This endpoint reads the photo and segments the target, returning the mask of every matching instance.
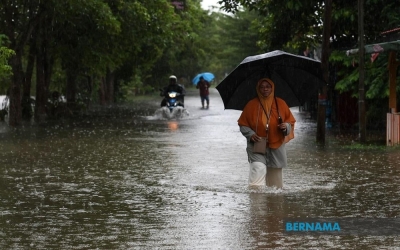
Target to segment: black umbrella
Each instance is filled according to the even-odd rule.
[[[224,103],[225,109],[230,109],[243,110],[248,101],[257,96],[256,91],[256,85],[259,79],[266,77],[270,78],[275,84],[275,96],[279,97],[286,101],[288,107],[300,106],[311,97],[318,95],[318,90],[324,86],[320,61],[315,60],[307,57],[296,55],[277,50],[268,53],[247,57],[227,76],[220,82],[216,88],[220,94]]]

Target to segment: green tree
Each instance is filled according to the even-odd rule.
[[[175,18],[169,29],[170,34],[172,35],[170,40],[166,41],[166,46],[162,55],[156,62],[148,80],[158,89],[168,83],[168,75],[173,74],[178,76],[180,84],[191,85],[190,80],[196,74],[210,69],[209,67],[212,56],[212,44],[210,40],[208,29],[212,21],[211,17],[207,15],[207,11],[201,9],[199,1],[186,0],[184,9],[175,9]]]
[[[4,35],[0,34],[0,89],[1,93],[5,94],[8,86],[2,84],[5,79],[5,78],[9,77],[12,73],[12,69],[8,62],[8,60],[16,53],[12,50],[2,45],[5,43],[6,38]]]
[[[322,33],[324,9],[324,0],[309,0],[297,1],[291,0],[283,2],[274,0],[266,1],[234,0],[220,0],[226,11],[241,11],[243,7],[256,10],[263,17],[258,19],[258,31],[261,37],[259,44],[266,51],[277,49],[285,50],[296,54],[307,46],[319,47],[322,41]],[[358,48],[358,15],[357,2],[343,0],[333,1],[331,31],[329,36],[330,40],[329,61],[330,65],[329,88],[340,92],[349,91],[358,97],[358,76],[357,59],[346,55],[345,51],[351,48]],[[365,5],[365,40],[367,45],[382,40],[380,33],[400,26],[399,16],[400,6],[395,2],[388,0],[366,0]],[[365,80],[366,90],[366,99],[371,100],[368,104],[369,110],[377,110],[381,107],[380,112],[373,112],[385,115],[385,107],[381,105],[382,99],[386,99],[388,95],[387,85],[387,55],[382,55],[372,64],[367,62],[367,72]],[[372,112],[368,112],[369,120],[374,120]],[[365,60],[369,60],[369,56],[365,56]]]
[[[114,102],[115,82],[115,72],[122,67],[129,61],[133,61],[136,65],[129,70],[132,72],[146,72],[161,55],[167,41],[171,39],[171,27],[176,19],[173,7],[168,0],[142,1],[137,0],[115,1],[91,0],[82,2],[77,0],[59,1],[52,0],[40,1],[5,1],[0,7],[0,18],[5,24],[0,30],[4,32],[10,40],[10,48],[16,51],[15,55],[11,59],[11,66],[13,70],[13,77],[10,88],[10,126],[18,126],[21,122],[21,86],[24,86],[22,99],[30,97],[31,84],[33,80],[36,86],[36,96],[35,117],[36,121],[42,121],[46,119],[47,102],[51,86],[53,72],[57,72],[57,79],[65,79],[64,87],[58,85],[58,89],[62,88],[71,109],[77,103],[76,99],[81,83],[88,85],[88,89],[93,89],[91,85],[98,83],[101,95],[105,102],[110,103]],[[32,79],[33,74],[37,79]],[[23,68],[25,62],[27,66]]]
[[[0,19],[3,24],[0,28],[0,33],[4,33],[10,41],[8,48],[16,52],[10,59],[10,65],[12,69],[12,74],[9,89],[9,96],[10,100],[9,111],[9,124],[12,126],[16,126],[20,124],[22,120],[21,95],[21,87],[23,84],[24,76],[23,65],[22,65],[25,47],[35,27],[39,21],[41,13],[37,11],[40,1],[33,0],[28,2],[15,0],[3,0],[0,6]]]
[[[216,26],[212,34],[212,38],[216,47],[215,50],[215,54],[220,66],[216,69],[217,75],[221,78],[232,71],[245,57],[261,53],[263,50],[259,47],[257,43],[260,39],[259,33],[257,31],[257,26],[256,22],[259,17],[257,13],[253,11],[244,10],[244,11],[237,12],[233,15],[229,15],[218,13],[214,13]]]

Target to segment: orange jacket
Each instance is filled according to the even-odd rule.
[[[291,124],[291,129],[290,134],[285,137],[282,132],[278,127],[278,114],[275,102],[275,100],[272,104],[272,110],[269,121],[268,138],[268,143],[270,148],[277,148],[281,146],[284,141],[287,142],[294,138],[294,125],[296,121],[291,112],[285,101],[281,99],[276,97],[276,99],[279,109],[279,113],[284,123],[285,122]],[[238,120],[238,126],[245,126],[251,128],[259,136],[263,137],[267,137],[266,124],[263,124],[261,117],[263,115],[264,111],[259,101],[258,96],[248,102],[243,110],[241,115]]]

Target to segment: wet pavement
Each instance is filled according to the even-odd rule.
[[[283,221],[287,219],[322,218],[398,218],[400,213],[400,152],[398,148],[388,148],[381,146],[359,147],[350,143],[344,144],[332,137],[327,136],[327,145],[323,147],[315,143],[316,124],[296,108],[292,109],[297,120],[294,140],[287,145],[289,167],[284,170],[284,190],[266,188],[254,190],[247,187],[248,169],[245,139],[240,133],[236,123],[241,111],[225,110],[217,91],[213,87],[210,97],[210,108],[203,110],[196,90],[189,90],[185,102],[189,116],[178,119],[164,119],[156,112],[160,101],[156,99],[137,104],[95,110],[77,121],[63,121],[44,127],[26,126],[18,130],[9,129],[4,123],[0,124],[0,225],[0,249],[400,249],[399,236],[349,235],[285,233]]]

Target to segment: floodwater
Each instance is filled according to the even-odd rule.
[[[298,121],[296,125],[296,138],[287,145],[289,166],[284,170],[284,190],[265,188],[256,190],[247,188],[248,168],[244,138],[238,130],[237,121],[241,111],[225,110],[218,93],[213,87],[210,97],[210,109],[200,110],[200,99],[195,90],[191,90],[185,100],[188,116],[180,119],[164,119],[154,115],[161,100],[151,100],[146,103],[107,109],[106,113],[95,110],[75,122],[66,121],[44,127],[24,127],[18,130],[9,129],[4,123],[0,123],[0,249],[396,249],[400,249],[399,237],[395,235],[342,235],[303,233],[285,234],[283,220],[290,218],[395,218],[400,216],[400,150],[376,146],[358,147],[343,143],[328,135],[326,147],[316,146],[315,141],[316,125],[294,107],[293,112]]]

